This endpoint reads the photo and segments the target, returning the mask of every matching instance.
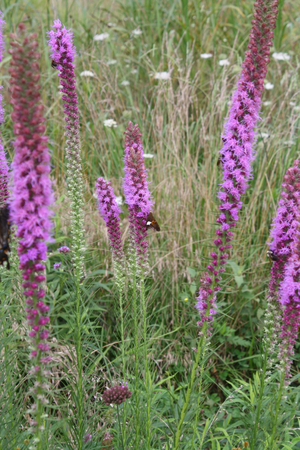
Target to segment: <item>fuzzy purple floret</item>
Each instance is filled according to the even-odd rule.
[[[53,21],[53,26],[54,30],[49,31],[49,45],[52,50],[51,58],[58,64],[65,64],[73,61],[76,54],[75,48],[73,44],[73,33],[65,28],[62,24],[59,19]]]
[[[147,181],[147,172],[144,161],[141,134],[138,125],[133,126],[132,122],[129,123],[125,133],[124,171],[125,175],[123,182],[123,186],[125,197],[125,201],[128,205],[129,213],[130,232],[134,240],[139,263],[141,268],[146,268],[147,262],[147,250],[148,246],[147,237],[148,234],[146,224],[148,215],[151,211],[153,206],[153,201],[150,194]]]
[[[198,310],[201,318],[200,325],[210,317],[211,322],[216,309],[207,306],[215,302],[216,293],[220,290],[221,275],[229,256],[227,251],[232,247],[230,243],[233,236],[231,229],[235,227],[239,217],[239,211],[242,206],[241,196],[245,193],[248,181],[251,176],[251,163],[254,158],[253,147],[255,143],[255,134],[254,129],[258,120],[264,79],[266,74],[269,61],[270,49],[274,35],[273,30],[276,22],[278,1],[259,0],[254,4],[256,9],[254,14],[247,52],[242,71],[236,90],[233,96],[229,117],[225,125],[225,132],[222,136],[223,148],[219,151],[223,169],[223,180],[218,195],[221,203],[219,207],[220,214],[217,220],[219,227],[216,232],[217,237],[213,242],[217,249],[211,253],[212,262],[207,266],[207,271],[202,279],[197,298],[197,302],[195,306]]]
[[[11,48],[9,52],[12,56],[9,70],[11,77],[10,82],[13,128],[15,139],[14,143],[15,155],[12,166],[14,186],[10,207],[11,220],[17,227],[16,235],[19,239],[18,253],[22,272],[25,301],[28,307],[26,309],[28,323],[31,329],[29,333],[32,348],[31,358],[36,362],[32,372],[36,373],[41,370],[41,365],[51,360],[51,356],[45,356],[50,346],[45,341],[48,337],[49,331],[44,328],[50,319],[47,314],[49,307],[41,301],[45,296],[45,291],[41,284],[45,281],[43,261],[47,259],[47,247],[46,242],[50,240],[50,235],[52,224],[50,220],[51,213],[49,209],[53,199],[49,175],[50,169],[50,157],[47,145],[48,138],[44,135],[45,129],[39,82],[40,75],[38,62],[40,55],[37,51],[36,33],[24,37],[25,26],[21,23],[18,28],[19,34],[11,34]]]
[[[63,247],[58,248],[58,252],[66,254],[70,252],[70,248],[66,246],[61,246]]]
[[[114,193],[110,182],[105,180],[105,179],[101,177],[97,179],[96,185],[99,209],[101,215],[106,224],[110,241],[113,254],[115,260],[121,264],[124,259],[123,249],[119,221],[120,223],[120,216],[119,216],[122,211],[118,205],[116,201],[116,197]]]

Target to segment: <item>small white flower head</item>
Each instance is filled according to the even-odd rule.
[[[200,57],[203,59],[208,59],[212,57],[213,55],[210,53],[202,53],[204,54],[200,54]]]
[[[276,52],[272,54],[272,56],[275,60],[282,61],[289,61],[291,57],[289,54],[280,52],[278,53]]]
[[[272,102],[270,101],[267,101],[263,102],[264,107],[265,106],[267,106],[271,105]]]
[[[98,34],[93,37],[93,40],[96,41],[102,41],[108,38],[109,36],[109,34],[107,33],[100,33],[102,34]]]
[[[267,82],[265,85],[265,89],[268,90],[272,90],[274,87],[275,86],[271,83]]]
[[[90,71],[86,70],[80,73],[81,78],[82,77],[94,77],[94,73]]]
[[[113,59],[107,61],[107,65],[113,65],[117,64],[117,60]]]
[[[143,154],[144,158],[148,158],[151,159],[155,156],[152,154],[145,153]]]
[[[221,59],[223,60],[219,60],[219,65],[222,66],[226,66],[230,65],[230,63],[228,59]]]
[[[265,141],[271,136],[269,134],[265,132],[261,132],[260,134],[264,141]]]
[[[117,195],[116,200],[117,205],[121,206],[123,203],[123,201],[122,196],[118,196]]]
[[[135,74],[139,71],[137,69],[133,69],[131,72],[131,74]]]
[[[132,35],[136,36],[140,36],[142,34],[142,30],[141,30],[138,28],[132,31]]]
[[[110,22],[106,25],[111,28],[111,27],[115,27],[116,25],[116,23]]]
[[[296,102],[291,101],[290,103],[289,101],[289,105],[292,106],[296,106]]]
[[[117,127],[117,122],[115,120],[111,119],[107,119],[103,121],[104,126],[107,127],[111,128],[112,127]]]
[[[130,85],[130,82],[128,80],[124,80],[121,82],[121,86],[126,86]]]
[[[154,75],[154,79],[161,80],[169,80],[170,78],[170,73],[168,72],[158,72]]]
[[[290,140],[286,141],[284,141],[284,145],[286,145],[290,146],[294,145],[294,141]]]

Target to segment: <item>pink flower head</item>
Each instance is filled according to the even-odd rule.
[[[274,35],[273,30],[276,23],[278,0],[257,0],[255,4],[255,12],[249,39],[248,49],[242,67],[242,72],[232,99],[232,104],[228,119],[225,125],[225,131],[222,136],[223,147],[220,151],[223,173],[223,181],[218,196],[221,203],[219,207],[220,212],[217,222],[219,226],[216,232],[218,238],[214,240],[218,257],[212,256],[213,262],[206,267],[211,273],[211,282],[206,282],[199,290],[198,302],[202,302],[205,290],[208,299],[212,299],[220,288],[219,284],[224,267],[228,258],[227,250],[231,248],[230,242],[233,236],[231,229],[235,227],[239,217],[239,212],[242,207],[241,197],[245,192],[248,181],[251,177],[251,164],[254,158],[253,147],[255,143],[255,134],[254,130],[258,120],[264,79],[266,74],[269,61],[270,49]],[[208,312],[200,309],[200,317],[207,316]]]
[[[140,130],[137,124],[133,127],[132,122],[129,122],[125,135],[125,144],[124,167],[125,176],[123,183],[123,187],[125,195],[125,200],[128,205],[129,211],[129,219],[131,236],[134,240],[136,250],[141,269],[147,266],[147,250],[148,244],[147,239],[147,216],[151,211],[153,203],[148,187],[147,178],[147,173],[143,156],[143,149]]]

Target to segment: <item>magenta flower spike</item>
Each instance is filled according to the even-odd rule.
[[[200,314],[201,319],[198,323],[200,327],[205,321],[211,322],[216,311],[215,306],[216,294],[220,287],[221,274],[225,271],[224,267],[229,256],[227,251],[232,247],[230,243],[233,236],[232,229],[236,226],[239,216],[239,211],[242,207],[241,197],[245,192],[248,181],[251,176],[251,163],[254,158],[253,147],[255,143],[255,134],[254,129],[258,121],[264,80],[269,62],[270,49],[274,35],[272,29],[274,29],[278,12],[278,0],[259,0],[254,3],[255,9],[246,56],[242,66],[242,72],[232,99],[232,104],[222,137],[223,147],[220,151],[223,170],[223,181],[218,196],[221,203],[219,207],[220,214],[217,220],[219,227],[216,232],[217,237],[214,241],[216,250],[211,253],[211,262],[207,267],[207,271],[201,281],[196,307]]]
[[[71,202],[71,213],[72,245],[71,250],[76,272],[76,276],[78,280],[82,278],[84,270],[84,260],[85,238],[83,211],[83,180],[81,163],[80,148],[79,119],[78,104],[74,67],[74,59],[76,52],[73,43],[73,34],[63,26],[59,20],[55,20],[51,31],[49,33],[49,45],[52,51],[51,57],[57,70],[60,81],[64,111],[64,115],[67,140],[66,156],[67,158],[67,175],[68,191]]]
[[[144,161],[143,154],[143,149],[140,130],[137,124],[133,126],[132,122],[129,122],[125,135],[124,171],[125,175],[123,182],[123,186],[125,197],[125,201],[128,205],[129,215],[130,237],[134,243],[137,259],[137,265],[143,274],[148,267],[148,259],[147,250],[148,246],[147,237],[147,216],[151,211],[153,203],[148,187],[147,178],[147,172]]]
[[[8,195],[8,165],[7,161],[6,156],[2,142],[0,141],[0,208],[4,208],[7,203]],[[3,31],[5,24],[3,17],[3,13],[0,11],[0,63],[3,58],[4,46],[4,42]],[[0,93],[0,123],[4,123],[4,116],[3,99]],[[0,86],[0,90],[4,87]]]
[[[36,40],[37,34],[25,35],[25,25],[21,23],[18,28],[18,34],[11,34],[11,48],[9,52],[12,57],[9,70],[11,77],[10,81],[13,129],[15,137],[14,145],[15,151],[15,157],[12,165],[14,186],[10,206],[11,219],[17,228],[16,235],[19,239],[18,251],[23,280],[24,295],[25,299],[31,352],[30,357],[32,364],[30,372],[36,379],[32,394],[36,400],[31,409],[31,414],[35,417],[31,422],[33,432],[38,439],[42,429],[42,404],[47,402],[44,393],[45,385],[45,378],[48,374],[46,367],[47,363],[51,361],[49,354],[50,347],[47,341],[49,334],[47,327],[50,320],[48,313],[49,307],[44,303],[45,291],[43,285],[46,278],[44,274],[45,265],[43,263],[47,257],[47,247],[46,243],[50,238],[50,233],[52,225],[50,219],[51,213],[49,208],[53,200],[49,176],[50,168],[50,157],[47,146],[48,138],[44,135],[45,129],[39,84],[40,74],[38,61],[41,55],[37,52],[38,44]]]
[[[116,197],[110,182],[101,177],[96,180],[96,185],[99,209],[101,215],[106,224],[111,246],[116,279],[117,284],[121,282],[125,275],[125,260],[121,236],[120,223],[120,216],[121,210],[116,201]]]
[[[268,304],[265,321],[265,332],[264,336],[265,352],[269,355],[268,364],[270,369],[273,362],[272,356],[279,346],[280,361],[284,364],[287,379],[290,367],[290,359],[292,355],[292,347],[288,348],[287,344],[284,339],[287,335],[289,315],[294,313],[290,312],[289,285],[294,286],[294,281],[286,274],[289,272],[288,267],[296,257],[298,251],[293,251],[294,242],[298,235],[300,202],[300,176],[299,161],[296,160],[291,168],[287,170],[282,186],[282,190],[276,215],[271,228],[270,236],[272,239],[270,246],[271,257],[273,260],[267,300]],[[284,351],[288,352],[284,357],[283,353]],[[285,308],[284,304],[288,304],[288,308]],[[284,285],[284,292],[282,288]]]
[[[294,353],[294,346],[298,336],[300,317],[300,241],[299,237],[300,221],[300,173],[299,162],[297,159],[291,168],[287,170],[282,187],[281,198],[280,198],[276,216],[273,222],[270,234],[272,241],[270,244],[270,250],[274,261],[271,270],[271,276],[269,284],[269,292],[268,299],[271,316],[267,322],[265,341],[267,345],[269,354],[273,354],[277,345],[279,350],[278,355],[281,369],[285,374],[285,384],[288,385],[288,381],[291,376],[290,370]]]

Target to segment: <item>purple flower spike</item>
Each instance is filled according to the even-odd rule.
[[[270,234],[272,241],[270,245],[270,249],[274,254],[276,259],[273,263],[271,270],[271,277],[269,285],[269,297],[275,297],[279,282],[281,282],[283,278],[283,274],[285,266],[291,254],[291,244],[293,241],[299,225],[297,218],[298,212],[300,208],[300,176],[299,161],[296,160],[293,166],[287,170],[282,187],[281,198],[280,198],[276,216],[273,222]]]
[[[4,40],[3,31],[5,26],[5,22],[3,18],[5,16],[4,15],[0,10],[0,63],[3,59],[3,56],[5,47]],[[0,123],[3,123],[4,121],[4,109],[2,103],[2,95],[0,95]],[[0,86],[0,90],[1,89],[4,87]]]
[[[290,372],[294,350],[294,346],[297,339],[300,321],[300,237],[299,233],[300,225],[300,173],[299,162],[297,159],[291,168],[287,170],[282,187],[281,197],[270,235],[273,239],[270,245],[270,249],[274,261],[271,270],[271,277],[269,285],[269,297],[268,295],[269,308],[275,314],[277,309],[280,313],[275,317],[270,319],[277,323],[268,327],[271,331],[267,337],[266,343],[270,346],[268,353],[274,353],[275,347],[272,343],[278,344],[278,337],[280,341],[278,346],[279,350],[279,359],[282,370],[285,374],[285,382],[287,386],[291,376]]]
[[[216,247],[217,259],[214,252],[212,264],[207,265],[210,276],[211,282],[206,282],[200,286],[196,307],[198,309],[203,323],[203,317],[212,316],[212,311],[208,306],[208,300],[215,299],[216,293],[220,288],[218,285],[228,257],[227,251],[231,248],[231,242],[233,235],[231,229],[235,227],[239,217],[239,211],[242,207],[241,195],[245,193],[248,181],[251,176],[251,163],[254,158],[253,147],[255,143],[255,136],[254,129],[259,118],[259,113],[264,80],[269,62],[270,49],[274,35],[272,29],[274,29],[278,12],[278,0],[259,0],[254,3],[255,11],[250,34],[248,48],[242,67],[242,71],[236,90],[233,95],[229,117],[225,125],[225,132],[222,136],[223,147],[220,151],[223,170],[223,181],[218,196],[221,203],[219,207],[220,214],[217,220],[219,227],[216,232],[217,238],[213,241]]]
[[[278,359],[279,359],[282,370],[285,375],[285,384],[288,385],[291,377],[291,367],[294,354],[294,347],[298,337],[300,322],[300,241],[299,230],[295,236],[295,240],[291,246],[291,254],[284,270],[284,278],[280,285],[279,296],[280,303],[284,305],[283,317],[281,329]],[[298,213],[297,221],[300,225],[300,214]]]
[[[148,262],[147,251],[148,243],[146,238],[148,234],[146,224],[148,215],[152,209],[153,203],[148,187],[147,178],[147,172],[145,166],[143,155],[143,149],[140,130],[137,124],[133,127],[132,122],[129,122],[125,135],[125,145],[124,166],[125,175],[123,183],[123,187],[125,195],[125,200],[129,208],[129,215],[130,231],[131,237],[134,241],[139,264],[143,272],[147,267]]]
[[[0,139],[0,208],[2,208],[6,205],[8,197],[8,166],[4,148]],[[3,30],[5,25],[5,21],[3,19],[3,14],[4,13],[0,12],[0,62],[3,58],[4,47],[4,43]],[[3,99],[0,93],[0,123],[4,123],[4,110],[2,101]],[[4,87],[0,86],[0,90]]]
[[[73,44],[73,34],[63,26],[59,20],[55,20],[51,31],[49,33],[49,45],[52,51],[51,57],[54,62],[57,69],[60,80],[63,104],[66,133],[67,138],[66,145],[68,195],[71,203],[71,222],[72,244],[71,248],[77,281],[81,279],[84,273],[84,261],[85,241],[83,206],[83,182],[80,151],[79,116],[74,67],[75,48]]]
[[[97,193],[99,204],[99,210],[101,215],[107,226],[110,241],[113,254],[114,261],[119,263],[120,266],[123,266],[124,262],[124,256],[122,242],[121,237],[120,224],[119,226],[120,219],[119,214],[122,212],[116,201],[116,198],[112,187],[110,182],[105,180],[103,177],[98,178],[96,183]]]
[[[50,168],[50,157],[47,146],[48,138],[44,135],[45,129],[39,82],[40,77],[38,61],[41,55],[37,51],[36,33],[24,37],[25,24],[19,24],[18,33],[9,35],[12,39],[10,53],[12,57],[9,70],[11,77],[10,81],[13,127],[16,138],[14,142],[15,156],[12,166],[14,183],[12,199],[10,204],[11,218],[16,225],[19,242],[18,252],[20,260],[20,268],[23,273],[23,284],[28,324],[31,349],[32,368],[30,373],[36,376],[39,380],[34,389],[37,405],[32,409],[36,411],[37,417],[36,435],[40,433],[42,404],[45,400],[41,381],[47,374],[45,366],[52,358],[47,355],[49,348],[47,341],[49,332],[46,327],[50,320],[48,313],[49,307],[43,302],[45,291],[42,285],[45,281],[43,261],[47,258],[47,248],[46,243],[50,237],[51,224],[49,207],[53,200],[49,176]]]

